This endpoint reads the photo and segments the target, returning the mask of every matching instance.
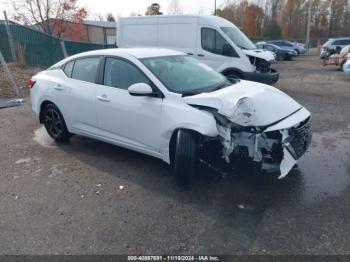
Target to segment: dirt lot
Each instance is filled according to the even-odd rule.
[[[21,107],[0,110],[0,233],[0,253],[5,254],[190,254],[196,253],[215,254],[350,254],[350,80],[334,68],[322,68],[317,56],[302,56],[291,62],[285,61],[274,66],[281,72],[281,79],[276,86],[289,94],[311,111],[313,115],[314,136],[310,151],[301,160],[298,168],[293,170],[286,179],[279,181],[272,176],[239,171],[224,178],[205,168],[200,169],[201,177],[191,188],[179,188],[174,184],[168,167],[160,161],[137,153],[86,138],[75,136],[69,144],[57,145],[49,139],[31,110],[29,98],[25,98],[25,104]]]
[[[43,69],[33,67],[29,67],[19,66],[9,62],[8,66],[18,87],[19,87],[21,96],[24,97],[28,95],[27,83],[31,76]],[[0,63],[0,100],[3,99],[13,98],[15,95],[15,93],[11,87],[10,83],[7,76],[3,70],[3,69]]]

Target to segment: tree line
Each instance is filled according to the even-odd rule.
[[[227,0],[220,8],[216,10],[216,14],[229,20],[242,29],[249,37],[257,39],[267,38],[274,39],[282,38],[291,39],[304,39],[306,34],[309,5],[311,1],[311,17],[310,38],[325,38],[346,36],[350,36],[350,0],[262,0],[249,1],[245,0],[239,1]]]

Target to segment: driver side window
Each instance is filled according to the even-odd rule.
[[[138,83],[145,83],[151,85],[150,80],[135,66],[121,59],[111,58],[106,58],[104,73],[104,85],[123,89],[127,90],[131,85]]]
[[[203,49],[209,52],[214,54],[232,57],[238,57],[237,53],[235,51],[231,45],[225,40],[221,34],[214,29],[208,28],[202,28],[201,31],[201,45]]]

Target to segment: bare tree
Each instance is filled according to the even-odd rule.
[[[135,11],[132,11],[129,16],[141,16],[141,14]]]
[[[64,21],[69,21],[79,23],[86,17],[88,12],[86,8],[77,6],[77,0],[13,0],[9,2],[10,9],[10,13],[15,21],[21,22],[28,25],[36,25],[41,28],[44,33],[52,35],[54,30],[56,35],[60,35],[60,31],[62,31],[63,27]]]
[[[111,22],[115,22],[116,20],[113,14],[112,13],[108,13],[106,16],[106,20]]]
[[[168,7],[168,14],[173,15],[178,15],[183,14],[183,9],[181,5],[180,4],[179,0],[171,0],[171,1]]]
[[[148,7],[146,12],[145,15],[161,15],[164,13],[160,12],[160,5],[158,3],[154,3],[152,4]]]

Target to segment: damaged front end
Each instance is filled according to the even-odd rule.
[[[263,171],[271,173],[280,173],[279,179],[284,178],[295,165],[297,160],[305,153],[309,146],[311,141],[311,115],[301,121],[298,119],[293,119],[287,124],[279,124],[279,122],[288,122],[284,119],[271,125],[259,127],[248,124],[254,112],[249,110],[249,106],[245,106],[243,101],[231,116],[225,116],[221,114],[217,110],[205,108],[215,117],[219,134],[217,138],[219,155],[227,164],[235,164],[243,159],[254,163]],[[274,127],[281,128],[276,130]],[[239,125],[237,122],[245,125]]]

